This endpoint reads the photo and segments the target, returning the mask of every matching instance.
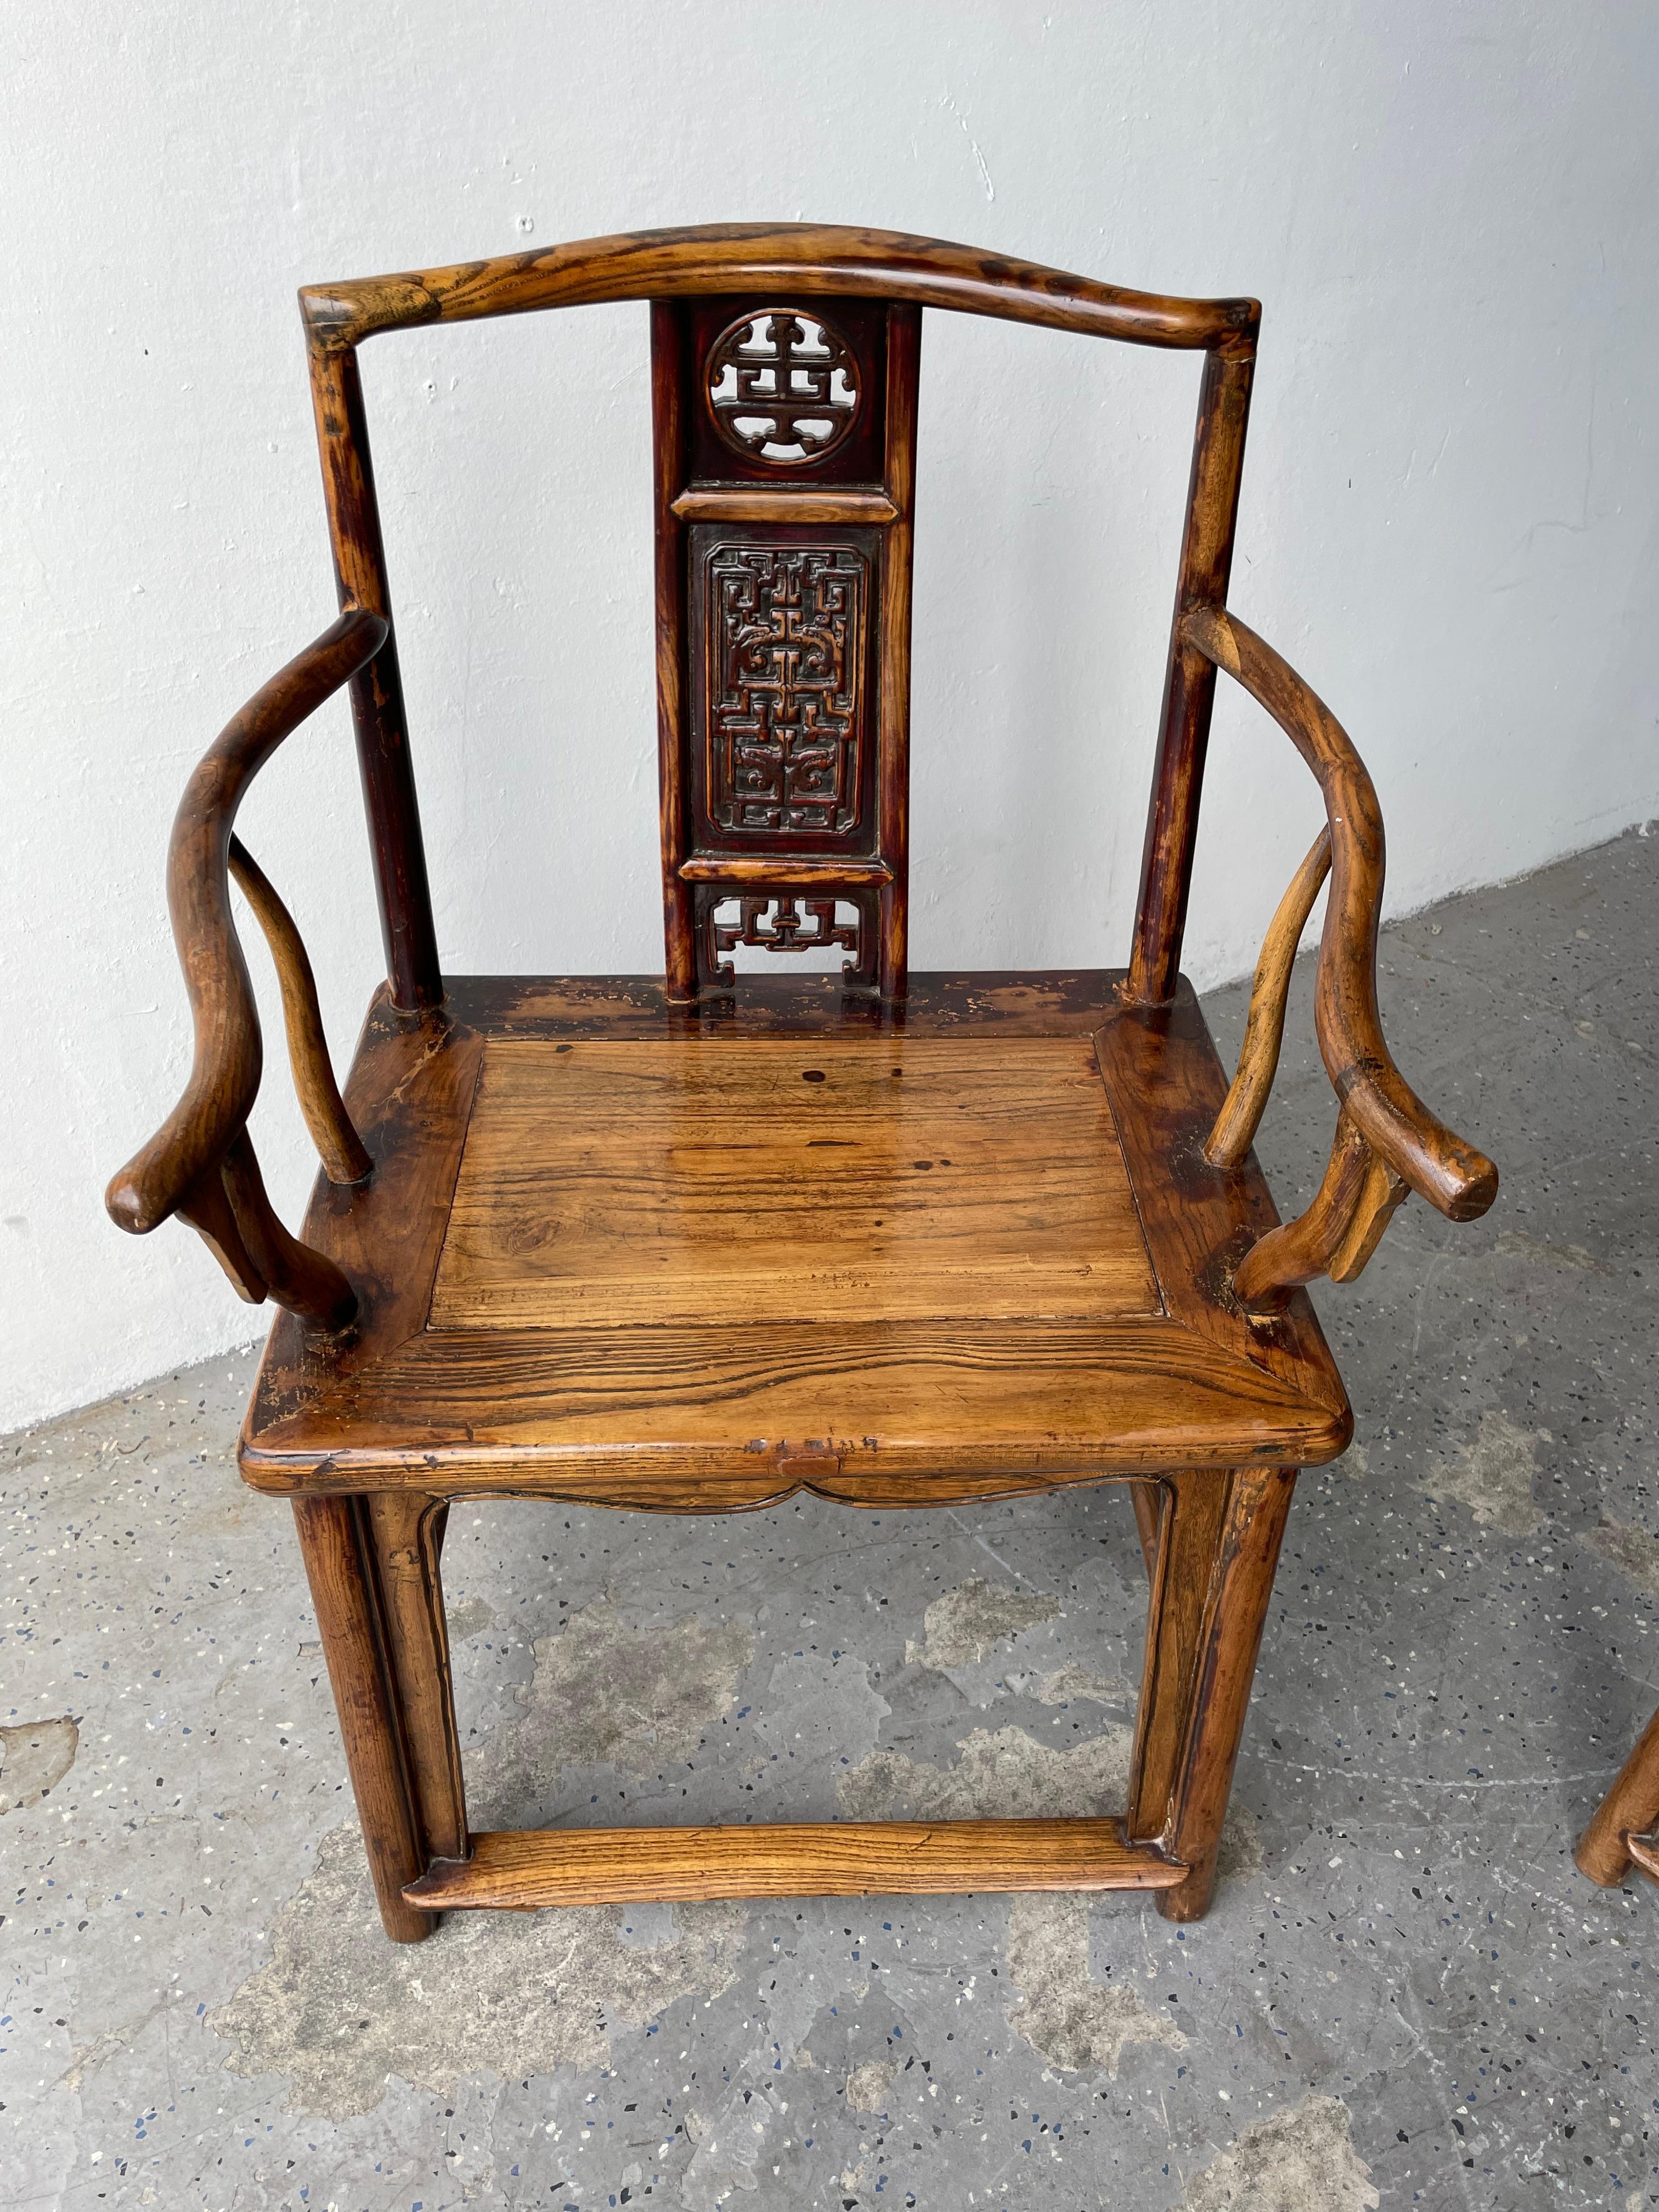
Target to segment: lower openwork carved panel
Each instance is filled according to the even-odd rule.
[[[866,894],[821,897],[769,890],[752,895],[735,895],[714,885],[700,889],[698,905],[700,975],[707,983],[730,984],[735,974],[729,955],[741,945],[776,955],[823,956],[840,951],[849,956],[838,964],[843,979],[854,988],[867,986],[872,981],[875,958],[875,900]],[[817,965],[833,969],[836,963],[821,957]]]
[[[697,597],[702,601],[703,657],[702,710],[703,806],[709,831],[736,842],[787,842],[793,836],[853,839],[866,826],[868,714],[866,677],[871,560],[858,544],[738,542],[724,536],[699,548]]]

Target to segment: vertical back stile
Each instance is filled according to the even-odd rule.
[[[886,533],[884,552],[880,721],[880,846],[893,878],[881,892],[880,993],[886,1000],[903,995],[908,976],[910,680],[914,513],[921,310],[907,305],[894,305],[888,315],[885,480],[896,514]]]
[[[351,693],[361,775],[371,841],[390,988],[394,1006],[406,1011],[440,1006],[443,994],[416,793],[414,783],[383,544],[356,350],[314,330],[309,333],[311,378],[326,505],[341,609],[365,608],[386,620],[389,635],[374,659],[352,680]]]
[[[684,344],[682,313],[673,302],[657,301],[651,305],[652,386],[653,425],[656,661],[658,708],[660,843],[664,917],[665,995],[671,1003],[685,1004],[696,996],[696,963],[692,890],[678,875],[687,847],[685,693],[683,645],[685,633],[684,528],[672,504],[684,475]]]
[[[1254,333],[1247,346],[1242,339],[1206,354],[1158,743],[1149,811],[1127,992],[1136,1003],[1163,1005],[1173,997],[1178,975],[1216,677],[1214,665],[1178,636],[1181,619],[1196,607],[1224,608],[1232,560],[1254,361]]]

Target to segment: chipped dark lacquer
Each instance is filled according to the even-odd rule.
[[[1416,1099],[1387,1053],[1374,985],[1383,847],[1375,793],[1347,737],[1300,678],[1226,609],[1259,313],[1254,301],[1159,298],[925,238],[795,224],[650,232],[301,293],[342,619],[251,701],[202,763],[174,825],[168,888],[196,1026],[196,1061],[180,1106],[109,1189],[111,1212],[136,1233],[176,1212],[200,1231],[245,1297],[280,1304],[239,1455],[248,1483],[292,1500],[387,1934],[417,1941],[444,1909],[731,1895],[1139,1887],[1176,1920],[1203,1913],[1295,1472],[1343,1450],[1350,1413],[1303,1283],[1357,1275],[1407,1189],[1460,1219],[1491,1203],[1496,1172]],[[1106,1480],[1129,1483],[1152,1590],[1127,1804],[1120,1818],[475,1835],[468,1830],[439,1576],[449,1502],[489,1493],[682,1514],[751,1510],[805,1491],[857,1507],[938,1506]],[[649,303],[663,977],[444,978],[439,968],[356,349],[371,337],[418,325],[621,300]],[[933,307],[1205,356],[1135,933],[1126,971],[912,975],[908,966],[910,633],[921,325]],[[1320,784],[1328,823],[1274,915],[1231,1089],[1178,967],[1217,671],[1249,689],[1291,737]],[[294,920],[232,830],[246,786],[283,737],[341,685],[349,684],[387,963],[342,1099],[328,1061],[308,963]],[[1328,873],[1316,1024],[1340,1110],[1331,1163],[1310,1207],[1282,1224],[1249,1146],[1277,1065],[1291,961]],[[229,903],[240,884],[276,958],[296,1084],[325,1167],[297,1239],[272,1214],[246,1133],[262,1047]]]

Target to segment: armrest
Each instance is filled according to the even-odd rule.
[[[344,1115],[327,1061],[308,964],[287,910],[232,835],[237,811],[252,779],[283,740],[377,653],[389,629],[381,617],[360,610],[349,611],[267,683],[228,725],[192,774],[175,817],[167,857],[168,902],[194,1025],[194,1062],[183,1096],[160,1130],[109,1183],[106,1205],[118,1227],[144,1235],[177,1212],[203,1231],[244,1296],[257,1303],[267,1294],[337,1327],[356,1305],[349,1286],[332,1264],[289,1237],[270,1213],[245,1127],[262,1074],[262,1043],[255,1003],[231,908],[229,884],[233,869],[247,890],[276,951],[303,1101],[314,1133],[326,1127],[325,1165],[356,1181],[370,1164]]]
[[[1195,609],[1182,618],[1182,637],[1250,692],[1288,734],[1318,781],[1326,808],[1327,829],[1306,858],[1270,929],[1258,975],[1241,1071],[1212,1139],[1210,1157],[1224,1162],[1247,1150],[1273,1074],[1291,958],[1328,866],[1332,880],[1316,982],[1316,1024],[1322,1059],[1341,1104],[1336,1146],[1318,1200],[1301,1222],[1272,1233],[1248,1256],[1237,1278],[1241,1297],[1270,1303],[1290,1287],[1272,1263],[1291,1261],[1290,1244],[1269,1253],[1273,1239],[1298,1232],[1296,1282],[1340,1267],[1345,1279],[1359,1272],[1376,1237],[1363,1234],[1359,1212],[1381,1216],[1376,1236],[1408,1187],[1454,1220],[1483,1215],[1497,1194],[1498,1175],[1494,1164],[1456,1135],[1417,1097],[1395,1066],[1382,1035],[1376,988],[1376,959],[1385,861],[1383,824],[1372,781],[1346,732],[1297,673],[1245,624],[1220,610]]]

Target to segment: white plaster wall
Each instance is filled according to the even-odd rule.
[[[188,1232],[126,1240],[103,1217],[101,1187],[177,1095],[189,1043],[161,886],[166,830],[187,769],[240,700],[333,615],[294,288],[648,224],[771,217],[870,222],[962,239],[1155,290],[1257,294],[1266,311],[1233,600],[1326,693],[1370,758],[1390,823],[1392,908],[1523,870],[1659,811],[1654,656],[1658,204],[1650,171],[1659,17],[1641,2],[1577,8],[1532,0],[975,4],[493,6],[419,0],[252,8],[87,0],[75,9],[11,9],[0,28],[0,229],[9,282],[0,339],[0,753],[5,766],[0,1181],[0,1429],[88,1399],[258,1331]],[[377,339],[363,356],[443,955],[452,968],[657,969],[645,309],[630,307]],[[1126,957],[1198,371],[1196,362],[930,315],[925,327],[915,655],[916,963],[1117,963]],[[346,713],[337,702],[268,770],[243,819],[307,933],[337,1050],[347,1050],[380,962]],[[1187,964],[1200,985],[1240,972],[1317,817],[1311,784],[1272,726],[1236,697],[1218,712]],[[312,1173],[273,1023],[257,1133],[277,1200],[295,1218]]]

